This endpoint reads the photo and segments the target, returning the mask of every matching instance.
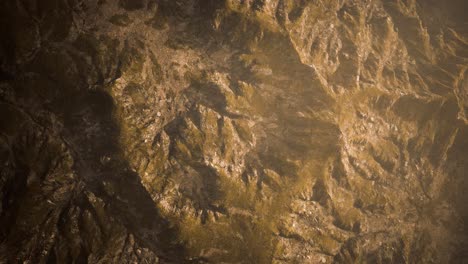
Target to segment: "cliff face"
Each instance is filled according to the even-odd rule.
[[[468,84],[468,37],[465,1],[369,0],[354,1],[250,0],[114,0],[82,1],[46,0],[9,0],[0,2],[1,41],[0,56],[0,161],[2,165],[0,184],[0,263],[206,263],[463,263],[468,260],[467,228]]]

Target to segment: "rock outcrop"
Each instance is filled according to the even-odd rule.
[[[2,165],[0,184],[0,263],[463,263],[468,260],[467,225],[468,87],[468,37],[465,1],[373,0],[345,1],[263,0],[8,0],[0,2],[0,161]]]

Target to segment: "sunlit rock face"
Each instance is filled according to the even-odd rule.
[[[0,160],[1,164],[0,193],[0,263],[464,263],[468,260],[467,241],[468,163],[468,41],[466,1],[386,0],[311,0],[95,0],[6,0],[0,2]]]

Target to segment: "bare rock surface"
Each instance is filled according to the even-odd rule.
[[[466,263],[468,259],[467,221],[468,183],[468,25],[466,1],[372,0],[159,0],[5,0],[0,3],[0,127],[0,263]]]

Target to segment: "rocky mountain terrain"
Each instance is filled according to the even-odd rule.
[[[468,15],[468,2],[460,0],[2,0],[0,4],[0,263],[468,263]]]

